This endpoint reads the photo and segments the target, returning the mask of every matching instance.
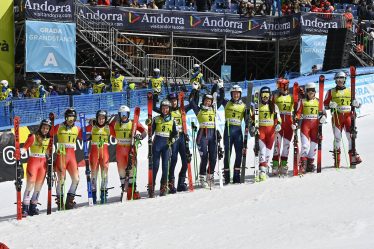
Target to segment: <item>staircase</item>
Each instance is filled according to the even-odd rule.
[[[77,0],[75,3],[75,12],[77,31],[77,36],[89,44],[92,48],[105,64],[107,68],[113,69],[115,67],[120,68],[124,72],[126,77],[130,77],[135,81],[141,81],[150,77],[154,68],[160,68],[162,76],[173,79],[169,82],[179,83],[188,81],[192,73],[193,64],[199,64],[205,80],[210,82],[215,78],[220,77],[202,62],[193,56],[166,55],[160,54],[148,54],[142,49],[141,45],[137,45],[127,37],[123,35],[109,23],[104,20],[98,19],[86,19],[82,13],[88,13],[95,14],[92,10]]]

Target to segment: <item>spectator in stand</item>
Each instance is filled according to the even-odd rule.
[[[110,6],[111,5],[110,0],[98,0],[97,3],[97,5],[101,5]]]
[[[84,83],[84,92],[81,94],[93,94],[93,88],[92,83],[91,83],[87,81]]]
[[[207,12],[209,10],[208,7],[208,0],[196,0],[196,3],[197,11],[202,12]]]
[[[366,16],[366,20],[372,21],[373,19],[374,21],[374,14],[373,7],[372,5],[368,5],[367,8]]]
[[[292,3],[290,1],[286,1],[282,6],[282,15],[292,15],[294,13],[294,9]]]
[[[76,91],[76,90],[73,86],[73,85],[72,81],[68,81],[65,89],[64,90],[63,94],[66,95],[79,95],[80,93]]]
[[[265,16],[267,15],[267,5],[266,7],[265,3],[264,3],[260,4],[260,5],[256,12],[256,15]]]
[[[106,91],[107,86],[106,85],[103,81],[103,79],[101,75],[96,75],[95,80],[93,87],[93,92],[94,94],[105,93]]]
[[[22,97],[21,93],[18,88],[14,88],[13,90],[12,88],[12,97],[13,95],[12,99],[15,100],[22,99]]]
[[[141,7],[138,1],[139,0],[133,0],[131,6],[133,8],[140,8]]]
[[[274,17],[277,10],[278,12],[278,16],[281,16],[281,0],[273,0],[272,9],[272,14]]]
[[[242,16],[247,17],[249,18],[254,16],[254,5],[246,0],[241,0],[239,4],[238,13],[239,14]]]
[[[358,17],[358,21],[361,22],[361,20],[366,20],[367,18],[366,19],[367,11],[366,3],[365,1],[361,1],[360,5],[359,6],[357,11]]]
[[[130,0],[122,0],[121,6],[126,7],[131,7],[131,5]]]
[[[76,82],[75,87],[76,93],[83,94],[85,89],[84,88],[84,80],[80,79],[79,78]]]
[[[46,94],[47,92],[44,87],[41,83],[41,80],[38,78],[36,78],[32,80],[33,86],[32,84],[31,93],[31,97],[34,98],[46,98]]]
[[[328,2],[326,2],[323,7],[322,12],[325,13],[332,13],[334,9],[333,5],[332,7],[331,4]]]
[[[373,50],[374,44],[374,24],[373,22],[368,30],[369,35],[368,48],[368,53],[372,58],[374,55],[374,48]]]
[[[53,97],[51,96],[57,96],[59,95],[57,90],[57,86],[53,86],[51,84],[48,88],[49,96]]]
[[[271,0],[265,0],[264,3],[266,7],[266,15],[270,15],[271,11],[272,2],[274,1]]]
[[[351,7],[348,7],[347,5],[347,7],[344,14],[345,20],[345,25],[347,29],[352,30],[353,24],[353,16],[352,12]]]
[[[151,0],[148,4],[147,8],[148,7],[150,9],[159,9],[154,0]]]
[[[24,99],[27,98],[31,98],[31,94],[29,89],[28,88],[24,86],[24,87],[21,88],[21,92],[19,94],[20,98]]]

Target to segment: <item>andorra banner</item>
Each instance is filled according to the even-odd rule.
[[[74,12],[73,3],[74,0],[26,0],[24,6],[26,19],[46,20],[50,21],[69,22],[73,22],[73,10]],[[3,1],[5,0],[0,0]]]
[[[74,23],[60,23],[50,22],[30,21],[26,21],[26,72],[54,73],[75,74],[76,70],[76,27]]]

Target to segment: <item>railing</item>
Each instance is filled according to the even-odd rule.
[[[128,75],[133,77],[138,76],[143,77],[144,73],[142,69],[135,66],[132,62],[128,54],[125,53],[122,47],[118,46],[118,42],[125,42],[131,44],[131,54],[139,54],[144,56],[145,52],[133,42],[122,34],[110,24],[105,21],[106,20],[92,18],[88,21],[81,12],[94,15],[94,12],[86,6],[78,1],[75,2],[75,13],[78,35],[92,46],[104,57],[109,61],[105,62],[108,68],[113,69],[113,64],[125,71]]]
[[[359,25],[355,22],[353,27],[354,33],[353,50],[353,51],[357,56],[356,58],[360,60],[361,64],[365,64],[362,66],[368,66],[373,65],[374,61],[374,37],[371,36],[363,27],[359,27]]]

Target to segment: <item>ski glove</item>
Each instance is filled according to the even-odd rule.
[[[338,105],[336,102],[332,101],[329,103],[329,108],[332,109],[336,109]]]
[[[354,99],[351,104],[352,106],[356,108],[360,108],[361,106],[361,104],[358,100]]]
[[[326,116],[324,115],[322,115],[319,119],[320,124],[325,124],[326,122]]]
[[[281,125],[279,124],[278,123],[275,127],[275,131],[278,132],[281,130]]]
[[[145,138],[140,134],[136,134],[134,138],[137,140],[142,140]]]
[[[252,125],[249,130],[250,136],[253,137],[254,137],[255,133],[255,127]]]
[[[197,82],[193,82],[192,85],[192,89],[199,90],[199,83]]]
[[[169,137],[168,140],[168,145],[170,146],[175,143],[176,139],[177,138],[171,137]]]
[[[26,156],[27,154],[27,150],[25,148],[21,148],[20,151],[21,156]]]
[[[145,123],[147,126],[152,124],[152,120],[150,119],[146,119]]]
[[[292,130],[294,130],[298,129],[298,125],[299,124],[295,123],[291,125]]]
[[[217,85],[219,89],[223,88],[224,83],[222,79],[219,79],[217,83]]]

